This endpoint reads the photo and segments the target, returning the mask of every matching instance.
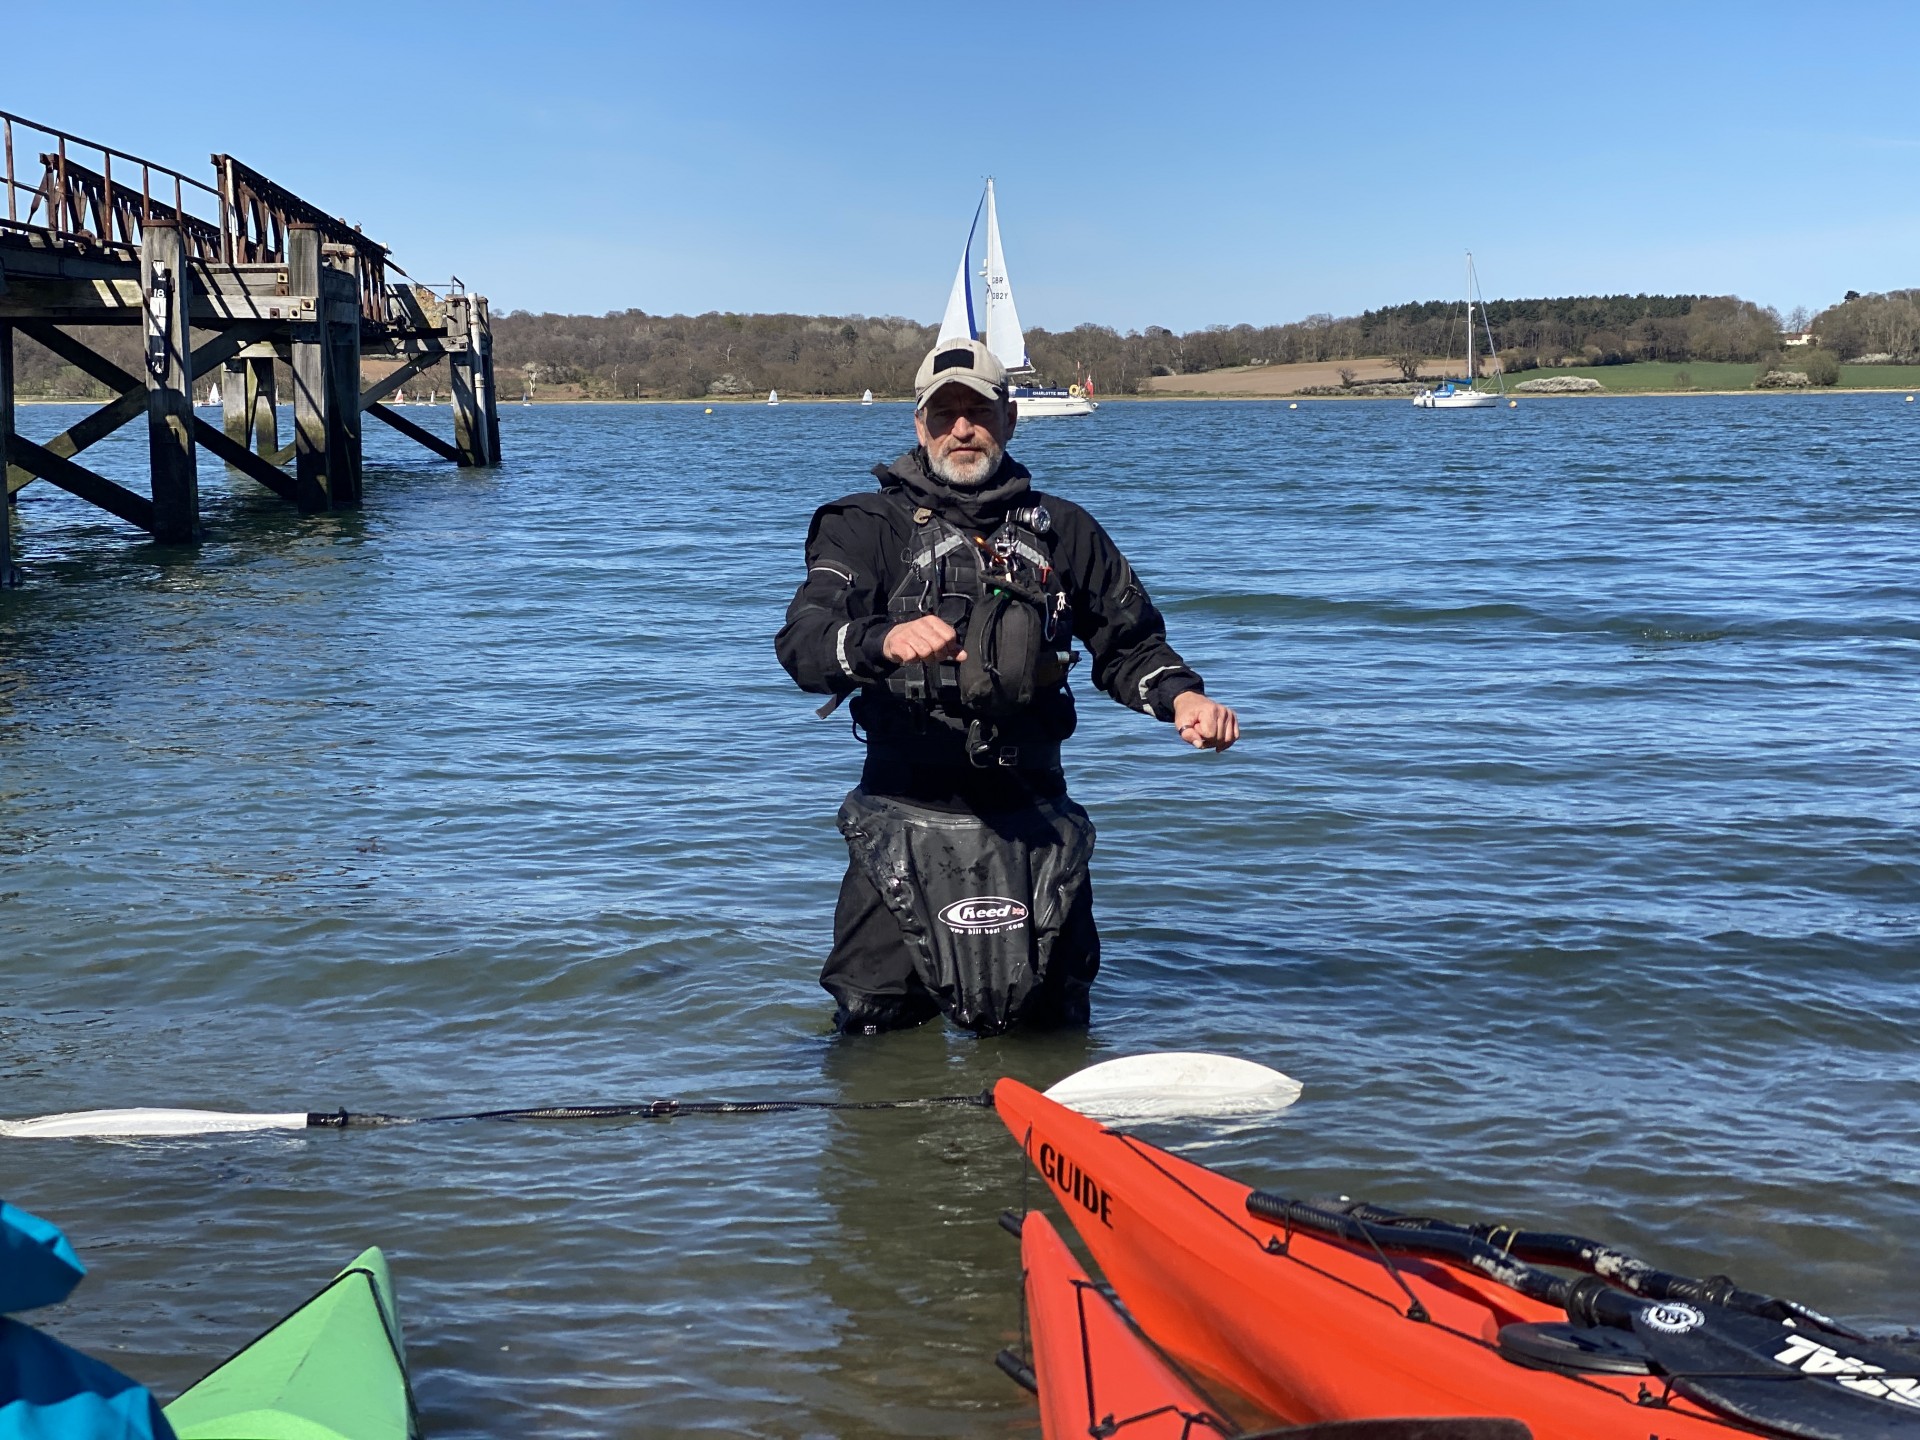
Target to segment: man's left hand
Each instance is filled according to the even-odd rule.
[[[1188,691],[1176,697],[1173,704],[1176,732],[1182,740],[1196,748],[1224,751],[1239,739],[1238,718],[1233,710],[1214,701],[1198,691]]]

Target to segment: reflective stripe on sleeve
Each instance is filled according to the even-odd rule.
[[[1157,668],[1150,672],[1138,682],[1138,690],[1142,710],[1152,714],[1152,707],[1149,696],[1153,682],[1163,675],[1185,668],[1176,664]]]
[[[851,621],[840,627],[836,641],[837,658],[844,673],[851,678],[856,678],[852,660],[847,649],[848,636],[851,629]]]

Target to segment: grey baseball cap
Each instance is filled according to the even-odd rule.
[[[916,410],[924,409],[928,399],[937,389],[949,384],[962,384],[991,399],[1005,399],[1008,393],[1006,369],[984,343],[976,340],[953,340],[935,346],[922,361],[915,378]]]

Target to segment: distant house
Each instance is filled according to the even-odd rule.
[[[1795,335],[1791,335],[1783,337],[1783,345],[1787,347],[1800,347],[1818,344],[1814,332],[1806,331]]]

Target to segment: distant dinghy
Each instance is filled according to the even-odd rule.
[[[864,406],[870,406],[875,404],[872,389],[867,389],[863,391],[860,403]]]
[[[770,390],[766,404],[769,406],[776,406],[780,404],[780,401],[777,390]]]

